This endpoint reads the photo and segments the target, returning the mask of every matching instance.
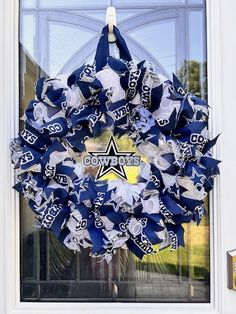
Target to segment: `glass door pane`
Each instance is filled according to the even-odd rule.
[[[132,254],[124,250],[118,252],[110,264],[103,262],[99,263],[89,256],[88,250],[84,249],[80,254],[74,254],[58,242],[53,235],[35,227],[35,218],[25,201],[21,198],[21,301],[72,301],[147,302],[209,302],[210,294],[209,220],[207,215],[198,227],[193,223],[185,226],[185,240],[186,246],[170,253],[168,248],[163,250],[140,261]],[[207,99],[206,52],[206,16],[204,0],[192,1],[149,1],[147,5],[142,1],[114,1],[117,12],[118,26],[126,41],[135,61],[150,60],[161,74],[171,78],[173,72],[177,74],[191,92]],[[32,1],[22,0],[20,12],[20,109],[22,114],[29,101],[34,98],[33,88],[35,80],[43,75],[53,76],[64,73],[68,73],[79,67],[86,60],[92,60],[101,30],[104,25],[107,1],[38,0]],[[92,144],[103,150],[106,145],[106,135],[99,143]],[[119,142],[120,150],[127,148],[126,144]]]

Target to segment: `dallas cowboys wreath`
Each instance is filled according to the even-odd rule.
[[[205,213],[204,198],[213,187],[213,179],[219,172],[218,161],[212,158],[210,151],[217,141],[217,137],[212,140],[208,139],[207,121],[208,117],[208,106],[204,101],[189,93],[185,93],[182,85],[174,74],[172,82],[156,72],[151,64],[145,61],[134,64],[127,47],[117,28],[113,28],[120,56],[119,60],[109,55],[108,30],[106,25],[103,30],[98,46],[94,64],[85,64],[71,74],[65,83],[63,78],[40,78],[35,85],[36,100],[31,100],[24,114],[24,129],[10,144],[16,176],[15,189],[28,199],[29,204],[42,228],[53,232],[59,240],[72,250],[78,251],[82,248],[89,247],[92,256],[110,261],[118,248],[127,248],[140,258],[154,252],[154,245],[159,244],[159,249],[169,246],[173,249],[184,245],[184,230],[181,224],[196,221],[198,225]],[[105,130],[110,130],[114,136],[120,137],[126,134],[131,138],[136,149],[146,158],[147,162],[142,162],[137,184],[130,184],[124,180],[115,180],[99,181],[84,172],[84,165],[77,159],[85,150],[86,139],[99,137]]]

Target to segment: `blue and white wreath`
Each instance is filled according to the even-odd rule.
[[[107,38],[108,27],[104,27],[98,46],[94,63],[83,65],[67,77],[41,78],[35,84],[36,99],[30,101],[24,115],[24,128],[17,137],[11,142],[12,160],[15,166],[16,182],[14,188],[28,200],[30,207],[34,212],[41,227],[54,233],[59,240],[72,250],[79,251],[83,248],[90,248],[91,255],[110,262],[117,249],[121,248],[128,249],[139,258],[154,253],[158,243],[159,250],[169,245],[172,250],[184,245],[184,230],[181,224],[195,221],[198,225],[205,213],[204,199],[213,186],[213,178],[219,174],[218,161],[212,158],[210,151],[217,141],[217,137],[212,140],[208,139],[208,106],[204,101],[185,91],[177,77],[173,74],[173,82],[158,74],[150,63],[145,61],[135,64],[132,60],[127,47],[117,28],[114,29],[120,54],[119,60],[109,55],[109,44]],[[100,136],[107,129],[115,136],[120,137],[126,134],[131,138],[136,149],[144,156],[148,162],[142,162],[137,184],[130,184],[124,180],[98,181],[92,176],[85,173],[83,164],[77,160],[85,150],[85,140]]]

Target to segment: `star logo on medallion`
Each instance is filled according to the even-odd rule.
[[[132,163],[132,161],[134,157],[131,157],[136,153],[134,152],[128,152],[124,151],[120,152],[117,147],[116,143],[113,137],[111,137],[109,141],[105,151],[99,152],[90,152],[89,154],[92,156],[97,156],[99,161],[99,169],[96,176],[96,180],[98,180],[110,172],[112,172],[118,176],[126,180],[127,180],[127,176],[124,169],[124,166],[136,166],[140,164],[140,157],[138,156],[134,156],[139,159],[139,164],[136,164]]]

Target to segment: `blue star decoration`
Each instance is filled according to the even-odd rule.
[[[37,185],[37,181],[33,179],[33,177],[31,173],[29,173],[28,177],[22,184],[23,189],[24,193],[24,196],[33,200],[36,201],[39,196],[43,194],[43,188],[38,187]]]
[[[180,197],[180,193],[178,184],[175,182],[173,185],[168,188],[168,192],[172,194],[177,198],[179,199]]]
[[[193,182],[195,187],[197,188],[199,187],[200,189],[203,185],[205,181],[206,177],[202,174],[198,173],[194,167],[192,169],[192,175],[191,179]]]
[[[111,164],[111,159],[107,164],[101,165],[100,166],[95,179],[98,180],[104,176],[105,175],[112,171],[113,173],[117,175],[121,178],[127,180],[127,176],[124,169],[124,166],[119,164],[119,161],[115,166]],[[110,156],[118,157],[122,156],[123,157],[132,156],[136,153],[134,152],[119,152],[115,141],[113,137],[111,137],[105,151],[101,152],[92,152],[88,153],[93,156],[97,156],[101,157]]]

